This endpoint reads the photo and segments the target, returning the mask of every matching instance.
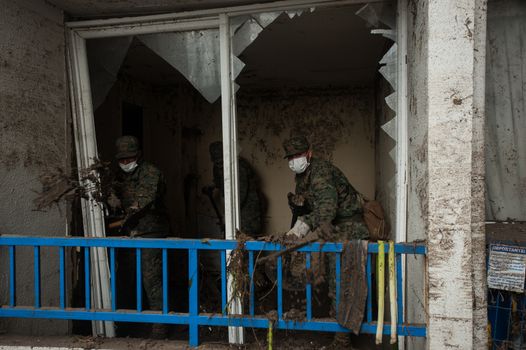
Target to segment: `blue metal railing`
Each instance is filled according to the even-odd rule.
[[[7,247],[9,256],[9,305],[5,305],[0,308],[0,317],[7,317],[136,322],[175,324],[184,324],[189,326],[189,346],[197,346],[199,342],[198,335],[199,326],[227,326],[261,328],[268,328],[270,321],[263,315],[255,315],[254,286],[252,276],[254,269],[254,252],[265,251],[278,251],[284,248],[278,244],[258,241],[245,241],[244,249],[248,252],[248,272],[250,277],[249,300],[249,312],[245,315],[227,315],[227,266],[226,251],[236,249],[238,241],[177,239],[156,239],[52,237],[0,236],[0,246]],[[220,255],[221,273],[221,298],[222,314],[199,313],[198,266],[198,251],[218,251]],[[275,329],[336,332],[350,332],[341,326],[333,319],[317,319],[312,317],[312,285],[307,281],[306,287],[306,318],[303,322],[283,319],[282,258],[278,255],[276,270],[277,306],[278,320],[273,324]],[[163,310],[143,312],[142,306],[141,257],[141,249],[162,249],[162,287]],[[117,309],[116,297],[117,293],[115,257],[116,249],[136,249],[137,280],[137,306],[134,312]],[[168,250],[183,250],[188,252],[188,296],[189,304],[188,313],[179,313],[169,312],[168,303]],[[111,310],[93,308],[91,304],[90,275],[90,251],[94,248],[108,248],[109,254],[111,299]],[[65,251],[67,247],[84,248],[85,287],[85,308],[69,308],[66,304],[66,285],[65,280],[66,270]],[[41,292],[40,251],[41,247],[55,247],[59,253],[59,305],[55,307],[42,307],[40,300]],[[16,271],[15,256],[17,247],[33,247],[34,259],[34,307],[16,304]],[[402,255],[409,254],[426,255],[425,245],[403,244],[395,244],[398,297],[397,331],[399,335],[422,337],[426,335],[426,326],[421,324],[407,324],[404,319],[402,296]],[[359,332],[375,334],[377,326],[373,316],[372,275],[372,256],[378,253],[378,244],[369,242],[366,271],[368,288],[365,319]],[[342,243],[313,243],[297,250],[306,254],[306,269],[310,268],[311,260],[311,253],[321,253],[336,254],[336,304],[340,297],[340,277]],[[385,335],[390,335],[390,327],[386,324],[383,331]]]

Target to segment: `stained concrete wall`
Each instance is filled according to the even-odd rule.
[[[37,178],[49,170],[58,168],[68,174],[70,163],[70,135],[67,93],[63,16],[61,11],[40,0],[0,0],[0,111],[0,149],[0,194],[0,234],[17,234],[41,236],[64,236],[67,232],[67,207],[62,203],[43,212],[35,211],[33,201],[43,187]],[[46,262],[42,266],[42,306],[52,305],[58,306],[58,252],[42,249],[42,260]],[[67,322],[11,319],[1,321],[1,329],[10,333],[53,334],[65,334],[69,328]],[[17,255],[17,303],[21,305],[33,305],[33,287],[32,252],[22,248]],[[6,250],[0,250],[0,304],[8,304],[8,290]]]
[[[486,263],[485,194],[485,161],[485,122],[486,104],[485,100],[486,94],[486,59],[487,19],[487,0],[475,0],[473,10],[469,16],[473,16],[473,82],[472,124],[471,173],[471,229],[472,257],[471,266],[473,281],[473,348],[481,348],[487,346],[487,326],[488,322],[487,311],[487,286]]]
[[[426,26],[428,6],[426,0],[411,0],[408,5],[409,20],[408,27],[408,79],[409,107],[408,130],[409,142],[408,149],[409,157],[408,170],[409,174],[408,185],[407,241],[423,240],[427,239],[427,222],[428,202],[427,197],[428,175],[427,134],[428,133],[427,102],[425,92],[427,88],[427,62],[426,58],[428,34]],[[425,292],[426,277],[425,272],[425,260],[418,257],[409,257],[407,261],[406,316],[409,323],[427,323],[427,298]],[[417,338],[407,338],[408,349],[425,349],[425,339]]]
[[[484,194],[483,177],[484,171],[483,126],[485,50],[486,2],[477,0],[458,1],[430,1],[428,21],[429,38],[428,49],[429,76],[428,87],[429,126],[428,141],[429,169],[429,259],[428,263],[429,281],[429,307],[430,349],[440,345],[449,348],[460,347],[478,349],[487,347],[484,269],[485,246],[484,241]]]
[[[428,245],[427,276],[424,311],[428,326],[427,349],[482,349],[487,347],[485,290],[484,277],[484,235],[483,140],[484,60],[485,16],[485,1],[471,0],[456,1],[432,0],[415,1],[410,2],[411,26],[409,51],[410,113],[409,125],[410,179],[408,230],[409,239],[426,237]],[[408,312],[422,319],[421,309],[417,308],[418,294],[410,295],[421,285],[410,283],[408,290],[409,306]],[[421,271],[408,265],[408,271]]]

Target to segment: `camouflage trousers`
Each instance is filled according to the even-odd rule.
[[[141,270],[144,293],[148,305],[150,310],[162,310],[162,249],[143,249],[142,254],[142,268]]]
[[[254,213],[247,210],[241,210],[241,217],[240,228],[242,232],[248,235],[252,238],[256,238],[261,235],[262,227],[261,218],[260,213]]]
[[[148,307],[149,310],[162,310],[162,249],[141,249],[141,271],[143,303],[143,307]],[[130,249],[126,249],[120,256],[119,261],[120,273],[128,274],[132,271],[135,271],[136,261],[136,255],[134,250]],[[163,238],[165,235],[148,235],[140,236],[146,238]],[[129,288],[134,288],[134,286],[126,286]]]
[[[369,236],[369,232],[364,222],[346,221],[335,225],[332,242],[344,242],[353,239],[367,239]],[[336,299],[336,254],[328,252],[326,260],[326,275],[328,280],[329,296],[332,301],[332,306],[331,311],[335,317]],[[344,268],[340,265],[340,272]]]

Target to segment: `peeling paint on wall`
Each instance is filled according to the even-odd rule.
[[[425,55],[427,48],[427,29],[426,25],[427,9],[427,1],[419,0],[408,0],[409,21],[408,26],[408,67],[409,105],[408,128],[409,143],[408,148],[409,155],[408,204],[407,241],[427,239],[427,220],[426,222],[428,203],[427,193],[428,183],[427,160],[427,133],[428,123],[426,118],[427,106],[425,92],[427,88],[427,62]],[[425,272],[426,264],[424,259],[407,259],[407,301],[407,321],[413,323],[426,323],[428,318],[427,311],[426,278]],[[407,341],[408,349],[423,350],[426,345],[425,339],[409,338]]]

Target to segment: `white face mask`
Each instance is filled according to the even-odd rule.
[[[297,174],[300,174],[304,172],[310,164],[307,160],[307,156],[302,156],[289,160],[289,168],[294,172]]]
[[[126,164],[120,163],[119,164],[120,167],[124,172],[129,173],[133,172],[138,165],[136,160],[132,162]]]

